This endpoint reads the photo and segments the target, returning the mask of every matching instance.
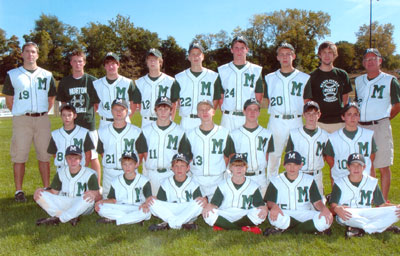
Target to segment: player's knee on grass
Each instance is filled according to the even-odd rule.
[[[290,217],[291,216],[285,215],[278,214],[278,216],[275,221],[272,221],[270,217],[270,213],[269,212],[268,217],[270,224],[277,228],[285,230],[289,227],[291,222]]]

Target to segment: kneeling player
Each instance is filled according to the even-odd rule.
[[[136,169],[138,165],[138,160],[136,155],[133,152],[127,151],[122,154],[121,161],[121,165],[124,173],[118,176],[112,181],[110,191],[106,199],[101,200],[96,203],[95,209],[102,218],[97,221],[99,223],[116,223],[117,225],[138,223],[151,218],[151,214],[145,203],[146,199],[151,196],[151,186],[149,180],[144,176],[136,172]]]
[[[206,223],[213,227],[214,230],[231,229],[240,229],[244,231],[249,231],[257,234],[261,234],[261,229],[256,226],[264,222],[268,214],[268,209],[262,199],[258,184],[245,176],[247,168],[247,160],[244,154],[239,154],[237,153],[231,157],[229,168],[233,176],[221,182],[218,186],[210,203],[203,209],[203,216]]]
[[[96,172],[88,167],[84,167],[80,165],[82,157],[82,150],[77,146],[72,145],[66,148],[65,156],[68,166],[66,166],[59,168],[54,178],[50,187],[45,189],[41,188],[37,189],[34,194],[34,200],[52,217],[37,220],[36,224],[39,225],[43,224],[52,225],[56,225],[61,222],[64,223],[69,221],[74,226],[78,223],[80,214],[89,214],[93,211],[94,203],[101,198],[99,191],[99,186],[97,180]]]
[[[273,177],[267,189],[265,199],[270,210],[268,218],[270,222],[275,228],[267,228],[263,234],[266,235],[282,233],[288,229],[292,229],[296,232],[318,232],[318,234],[330,234],[330,227],[333,220],[333,216],[327,207],[323,204],[321,196],[313,176],[299,172],[302,167],[302,159],[300,154],[295,151],[290,151],[285,154],[284,161],[284,167],[286,171],[277,176]]]
[[[207,199],[202,196],[199,184],[191,177],[187,176],[187,172],[190,170],[189,159],[184,153],[174,154],[172,161],[172,170],[174,175],[164,180],[159,189],[157,195],[157,199],[154,198],[147,200],[152,214],[160,218],[165,222],[148,227],[150,231],[156,231],[170,228],[177,229],[183,228],[188,230],[197,229],[197,225],[192,222],[201,214],[203,208],[207,203]]]
[[[331,196],[331,207],[337,215],[336,218],[339,224],[346,225],[345,237],[363,236],[365,232],[370,233],[380,233],[386,230],[396,233],[400,233],[400,227],[390,225],[400,220],[400,205],[396,206],[385,202],[381,191],[379,187],[377,179],[363,173],[366,166],[365,160],[362,154],[354,153],[347,158],[347,167],[350,172],[348,176],[335,180]],[[371,208],[372,203],[378,208]]]

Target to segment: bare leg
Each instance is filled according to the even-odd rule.
[[[25,170],[25,163],[14,163],[13,167],[14,171],[14,178],[16,191],[21,190],[22,190],[23,178],[24,178]]]
[[[390,188],[391,180],[391,172],[390,167],[385,167],[383,168],[379,168],[381,176],[381,185],[382,191],[384,198],[387,202],[388,199],[388,196]]]
[[[98,179],[98,183],[100,186],[101,182],[101,168],[98,158],[94,158],[96,159],[91,159],[91,168],[96,171]]]
[[[39,170],[42,180],[44,188],[45,187],[49,187],[50,183],[50,166],[49,162],[45,162],[39,161],[38,160]]]

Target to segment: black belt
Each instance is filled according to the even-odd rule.
[[[302,172],[305,174],[312,175],[313,176],[319,174],[320,170],[315,170],[317,171],[308,171]]]
[[[48,112],[42,112],[40,113],[25,113],[26,116],[35,117],[39,117],[44,115]]]
[[[230,115],[229,114],[240,116],[244,116],[243,112],[237,111],[236,112],[228,111],[225,110],[223,113],[226,114]]]
[[[101,116],[101,120],[113,122],[115,120],[112,118],[108,118]]]
[[[245,176],[256,176],[262,174],[262,172],[260,169],[259,171],[251,172],[247,172],[246,171]]]
[[[276,115],[273,117],[277,118],[288,119],[292,119],[301,117],[301,115]]]
[[[188,117],[193,118],[198,118],[200,117],[196,114],[190,114],[190,116]]]
[[[117,168],[112,168],[115,170],[119,171],[123,171],[123,169]]]
[[[155,117],[142,117],[145,119],[152,121],[156,121],[158,119]]]
[[[374,121],[362,122],[360,120],[359,124],[362,125],[374,125],[379,124],[379,122],[383,120],[384,119],[385,119],[384,117],[383,119],[375,120]]]
[[[157,172],[162,173],[168,172],[167,171],[167,169],[165,168],[160,168],[162,169],[157,169]]]

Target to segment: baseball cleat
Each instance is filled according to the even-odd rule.
[[[115,220],[110,219],[106,218],[102,217],[104,218],[97,219],[97,221],[95,222],[103,224],[108,224],[115,223]]]
[[[275,228],[267,228],[264,232],[263,234],[264,236],[275,235],[283,233],[286,230]]]
[[[333,234],[332,233],[331,228],[329,228],[321,232],[316,232],[313,234],[318,235],[325,235],[329,236]]]
[[[224,230],[224,229],[218,226],[213,226],[213,230],[216,231],[220,231]]]
[[[48,217],[50,218],[45,218],[39,219],[36,221],[36,225],[44,225],[42,224],[49,225],[57,225],[61,222],[59,218],[57,217]]]
[[[347,227],[345,233],[345,238],[348,238],[346,239],[353,237],[360,237],[364,236],[365,232],[363,229],[351,227]]]
[[[185,223],[187,224],[182,224],[182,228],[186,230],[197,230],[198,228],[197,224],[193,223]]]
[[[80,220],[79,217],[77,217],[72,219],[68,222],[73,226],[76,226]]]
[[[243,226],[241,229],[242,231],[247,232],[251,232],[255,234],[262,234],[262,230],[259,227],[255,226]]]
[[[23,191],[19,191],[19,192],[15,194],[15,201],[18,202],[26,202],[27,200]]]
[[[387,231],[394,232],[392,233],[399,234],[400,232],[400,227],[392,225],[392,226],[389,227],[385,230]]]
[[[165,222],[158,224],[154,224],[149,227],[148,230],[151,231],[156,231],[165,230],[170,228],[167,222]]]

